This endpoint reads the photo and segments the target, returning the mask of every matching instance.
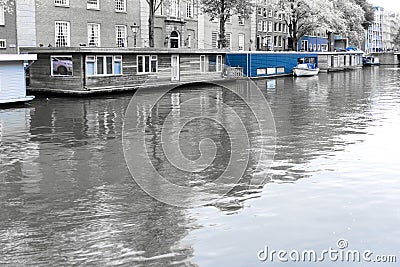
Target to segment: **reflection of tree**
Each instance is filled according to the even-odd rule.
[[[30,137],[28,143],[33,142],[38,144],[39,153],[34,161],[37,165],[37,170],[43,178],[39,181],[33,181],[38,188],[37,192],[30,192],[23,188],[23,184],[5,184],[1,189],[25,200],[24,204],[17,207],[5,207],[0,216],[0,236],[4,245],[0,251],[3,256],[2,263],[41,265],[44,261],[53,265],[76,264],[93,264],[97,265],[118,264],[149,266],[156,264],[167,265],[173,262],[186,262],[193,255],[192,248],[179,245],[181,240],[186,234],[191,224],[183,210],[160,203],[145,194],[132,180],[126,167],[121,144],[122,126],[125,110],[132,95],[118,96],[85,99],[51,98],[48,102],[40,98],[34,102],[35,108],[31,113],[29,127],[24,130]],[[22,172],[12,172],[10,179],[16,179]],[[21,164],[17,162],[12,166],[16,170]]]

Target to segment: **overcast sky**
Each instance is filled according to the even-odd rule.
[[[368,0],[375,6],[382,6],[387,9],[390,10],[398,12],[400,12],[400,1],[396,0]]]

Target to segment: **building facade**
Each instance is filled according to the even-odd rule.
[[[7,22],[16,32],[16,42],[18,47],[77,47],[81,46],[100,47],[149,47],[149,6],[146,0],[91,0],[81,1],[59,0],[26,0],[16,2],[15,23]],[[179,48],[183,47],[196,49],[198,36],[197,25],[197,6],[193,0],[172,0],[160,5],[154,17],[154,47],[159,48]],[[9,20],[6,13],[7,21]]]
[[[365,51],[367,53],[374,53],[387,52],[391,51],[395,49],[395,44],[394,40],[399,30],[400,16],[398,13],[392,12],[381,7],[375,7],[375,16],[374,23],[370,26],[366,32]]]
[[[251,50],[252,45],[253,41],[251,37],[251,19],[246,20],[237,15],[232,15],[227,21],[225,25],[225,30],[226,48],[229,50],[239,51],[246,50]],[[213,49],[218,48],[219,34],[220,25],[218,19],[212,19],[207,14],[201,13],[198,17],[198,29],[199,31],[198,48],[203,49]]]
[[[259,0],[257,4],[255,17],[256,21],[256,34],[255,38],[256,42],[255,44],[256,50],[265,51],[282,51],[287,50],[288,28],[284,20],[284,14],[279,12],[273,8],[273,4],[277,4],[275,0],[271,1],[265,0]]]
[[[0,54],[4,54],[17,53],[17,39],[16,22],[15,7],[11,6],[8,10],[2,6],[0,6]]]

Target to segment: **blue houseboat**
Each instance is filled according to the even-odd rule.
[[[253,51],[245,52],[237,52],[227,53],[226,58],[226,64],[231,67],[243,67],[243,74],[248,77],[263,77],[285,75],[291,74],[294,67],[295,67],[300,63],[302,59],[307,58],[313,61],[312,63],[318,68],[318,53],[294,52],[277,52]]]

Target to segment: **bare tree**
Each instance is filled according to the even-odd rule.
[[[149,6],[149,16],[148,20],[149,24],[149,45],[150,47],[154,47],[154,19],[156,11],[160,8],[164,1],[165,0],[146,0]]]

